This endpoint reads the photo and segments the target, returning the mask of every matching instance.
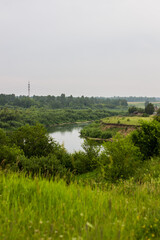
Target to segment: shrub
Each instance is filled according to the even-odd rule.
[[[31,174],[32,176],[36,175],[47,176],[54,176],[59,175],[60,177],[64,176],[67,172],[67,170],[61,163],[59,159],[54,155],[50,155],[46,157],[34,157],[28,158],[24,156],[21,156],[19,161],[18,163],[18,167],[22,172],[22,170],[27,173]]]
[[[113,138],[113,142],[107,142],[103,144],[104,149],[102,152],[100,157],[102,166],[103,166],[104,176],[107,180],[114,182],[121,178],[126,179],[133,175],[136,169],[139,165],[141,161],[142,157],[142,156],[138,147],[134,146],[134,145],[130,137],[128,137],[124,138],[124,137],[117,134],[115,138]]]
[[[0,145],[5,145],[8,141],[5,131],[2,129],[0,129]]]
[[[80,174],[85,173],[89,171],[90,171],[91,168],[87,160],[88,160],[87,157],[86,153],[81,151],[77,152],[76,152],[72,154],[72,161],[75,173]]]
[[[160,145],[160,123],[156,121],[149,122],[143,121],[142,120],[140,128],[133,132],[132,137],[132,139],[135,145],[140,148],[141,153],[143,154],[143,158],[146,159],[151,157],[155,155],[156,157],[159,153]]]
[[[102,132],[102,136],[101,134],[102,139],[107,139],[112,138],[112,134],[109,132]]]
[[[93,170],[96,169],[99,164],[99,155],[100,147],[96,145],[93,141],[90,141],[86,140],[82,146],[84,150],[84,152],[80,151],[73,154],[72,153],[73,162],[73,166],[76,172],[79,173],[85,173]]]
[[[0,164],[2,168],[4,168],[8,165],[10,165],[10,166],[16,163],[21,155],[23,155],[23,151],[21,150],[16,146],[12,146],[12,147],[4,145],[2,147],[1,145],[0,152]]]
[[[57,147],[55,142],[54,142],[52,138],[49,137],[45,128],[40,124],[36,124],[35,126],[31,126],[27,125],[24,126],[19,128],[12,133],[11,138],[11,143],[13,143],[20,147],[22,149],[23,149],[25,156],[29,157],[33,156],[37,156],[39,157],[43,156],[46,156],[53,152],[56,147]]]

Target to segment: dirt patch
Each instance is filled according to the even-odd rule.
[[[117,124],[110,124],[102,123],[101,126],[101,130],[104,131],[115,129],[119,130],[116,132],[118,132],[125,136],[129,134],[131,132],[137,129],[138,126],[133,125]]]

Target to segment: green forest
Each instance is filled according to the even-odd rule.
[[[51,109],[62,109],[66,108],[77,109],[83,109],[90,108],[94,109],[109,108],[115,108],[118,106],[127,106],[127,100],[123,99],[100,98],[96,97],[83,97],[85,96],[77,97],[73,97],[72,95],[68,97],[65,96],[65,94],[61,94],[61,96],[49,96],[51,95],[45,96],[35,96],[31,97],[23,96],[16,96],[13,94],[10,95],[0,94],[0,106],[9,106],[16,107],[29,108],[33,106],[38,107],[38,108],[43,107]]]

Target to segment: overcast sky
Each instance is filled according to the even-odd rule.
[[[59,95],[64,92],[66,95],[81,96],[103,96],[107,97],[112,96],[160,96],[160,0],[26,0],[0,0],[0,93],[22,95],[27,95],[28,80],[31,84],[31,95]]]

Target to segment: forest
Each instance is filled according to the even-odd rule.
[[[62,109],[66,108],[77,109],[83,109],[90,108],[94,109],[109,108],[114,108],[118,106],[127,106],[127,100],[123,99],[100,98],[96,97],[83,97],[85,96],[77,97],[73,97],[72,95],[68,97],[66,97],[64,93],[59,96],[49,96],[51,95],[45,96],[35,96],[31,97],[23,96],[16,96],[13,94],[10,95],[0,94],[0,106],[9,106],[16,107],[29,108],[34,106],[39,108],[43,107],[51,109]]]

